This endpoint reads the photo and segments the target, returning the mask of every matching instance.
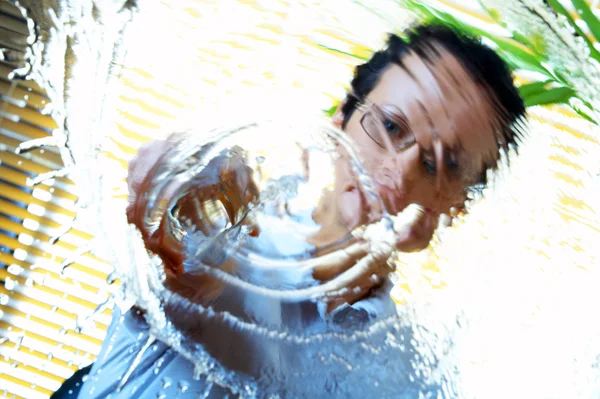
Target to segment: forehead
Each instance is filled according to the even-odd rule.
[[[467,153],[473,162],[482,163],[491,157],[497,158],[498,143],[494,132],[497,123],[496,114],[488,90],[475,82],[469,73],[453,55],[438,47],[427,61],[411,51],[401,58],[401,65],[393,64],[389,65],[380,76],[378,83],[368,96],[370,100],[383,107],[396,107],[404,114],[419,144],[427,149],[431,148],[435,140],[440,140],[446,148],[459,148]]]

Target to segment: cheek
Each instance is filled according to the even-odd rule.
[[[450,207],[462,207],[466,199],[465,190],[463,184],[459,182],[450,182],[445,184],[441,190],[434,189],[434,185],[429,185],[433,188],[428,200],[426,201],[427,205],[424,205],[439,213],[449,213]]]
[[[382,198],[389,212],[394,213],[398,213],[411,203],[417,199],[432,194],[425,191],[430,185],[423,177],[419,167],[419,150],[416,145],[400,154],[381,153],[376,157],[372,157],[366,165],[367,169],[378,187]]]
[[[364,162],[366,163],[375,158],[381,157],[381,149],[366,133],[362,127],[359,116],[362,114],[356,112],[349,121],[344,131],[348,137],[350,137],[355,144],[360,155]]]

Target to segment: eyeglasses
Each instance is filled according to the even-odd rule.
[[[361,103],[356,107],[363,112],[360,123],[366,134],[380,147],[386,149],[392,149],[397,152],[403,151],[414,144],[416,140],[404,115],[398,108],[394,107],[383,109],[373,102]]]

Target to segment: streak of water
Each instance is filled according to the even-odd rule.
[[[265,122],[240,125],[237,129],[215,130],[208,138],[178,134],[160,148],[156,162],[140,185],[128,217],[140,228],[147,247],[163,261],[154,266],[139,264],[148,277],[151,294],[159,300],[145,304],[146,318],[153,334],[197,365],[195,379],[209,377],[206,394],[214,384],[243,397],[268,397],[289,390],[303,396],[327,390],[333,394],[354,397],[379,390],[383,393],[421,391],[429,384],[412,371],[414,356],[391,345],[389,335],[400,341],[410,336],[389,295],[390,283],[380,284],[392,269],[385,263],[393,248],[394,228],[376,186],[366,172],[351,140],[326,124]],[[359,223],[341,224],[336,208],[352,208]],[[381,362],[377,367],[361,368],[360,359],[377,351]],[[332,303],[351,296],[353,305],[336,306]],[[341,381],[364,381],[363,389]],[[394,364],[401,369],[392,374],[387,365]],[[154,157],[149,147],[145,160]]]

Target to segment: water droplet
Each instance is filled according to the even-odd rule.
[[[172,381],[168,378],[166,377],[162,379],[162,389],[166,389],[168,388],[172,385]]]
[[[163,393],[158,392],[156,398],[159,399],[166,399],[167,395]]]
[[[9,301],[9,299],[8,295],[2,294],[0,296],[0,305],[7,305]]]
[[[54,356],[53,353],[48,353],[47,358],[47,360],[52,360]]]
[[[24,338],[24,333],[21,334],[23,335],[18,336],[16,342],[16,346],[14,348],[14,352],[19,351],[20,348],[23,342]]]
[[[24,268],[20,266],[15,264],[12,264],[8,266],[7,271],[12,274],[17,276],[21,274],[24,270]]]
[[[4,285],[6,290],[12,291],[18,283],[14,280],[9,277],[8,276],[5,280]]]
[[[212,382],[208,382],[206,387],[204,391],[199,395],[198,394],[198,399],[207,399],[209,396],[212,390],[213,384]]]
[[[178,382],[178,388],[180,392],[184,393],[189,389],[189,385],[187,381],[183,380]]]
[[[259,165],[263,163],[264,163],[265,159],[265,157],[263,156],[257,156],[256,159],[257,164],[259,164]]]
[[[193,379],[197,381],[200,380],[202,373],[203,375],[204,369],[198,366],[197,365],[194,369],[193,375]]]
[[[111,285],[112,284],[118,279],[116,271],[112,271],[108,276],[106,280],[107,284]]]

